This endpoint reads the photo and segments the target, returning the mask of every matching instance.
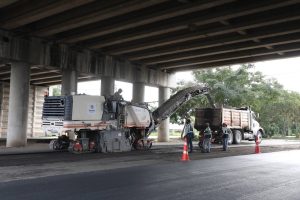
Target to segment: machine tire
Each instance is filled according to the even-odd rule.
[[[241,131],[237,130],[234,130],[233,135],[233,143],[236,144],[240,144],[242,139],[242,135]]]
[[[56,149],[57,143],[59,141],[55,140],[51,140],[49,144],[49,149],[55,151],[53,150],[58,150]]]
[[[228,135],[228,143],[229,145],[233,143],[233,135],[234,134],[230,133]]]
[[[68,150],[70,153],[74,153],[73,146],[74,146],[74,142],[70,142],[69,147],[68,145]]]
[[[144,150],[144,144],[143,140],[139,139],[140,140],[136,140],[133,144],[134,149],[137,150]]]
[[[147,140],[147,150],[151,149],[153,144],[152,141],[150,141],[148,142]]]

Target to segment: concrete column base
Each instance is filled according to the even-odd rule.
[[[169,125],[170,121],[168,117],[167,119],[166,119],[163,121],[161,123],[158,129],[158,142],[168,142],[169,140]]]
[[[169,122],[170,122],[169,118],[168,118],[161,122],[160,126],[159,124],[158,133],[158,141],[161,142],[168,142],[169,140]],[[170,98],[170,89],[166,87],[159,87],[159,105],[161,105],[167,100]]]
[[[30,68],[29,64],[25,63],[19,63],[15,62],[17,63],[12,63],[11,67],[10,88],[9,100],[8,123],[7,139],[6,146],[9,147],[17,147],[26,146],[27,142],[27,132],[28,110],[29,93],[30,81]]]

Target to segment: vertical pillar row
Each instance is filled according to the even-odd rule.
[[[101,78],[101,96],[110,96],[114,94],[114,78],[107,76],[105,76]]]
[[[169,118],[168,118],[161,122],[160,126],[159,124],[158,133],[158,141],[161,142],[168,142],[169,140]],[[166,87],[159,87],[159,105],[161,105],[170,98],[170,89]]]
[[[76,71],[74,70],[68,69],[64,69],[62,73],[62,82],[61,95],[65,96],[66,95],[73,95],[77,94],[77,83],[78,75]]]
[[[22,63],[16,62],[11,64],[10,88],[9,100],[8,123],[7,139],[6,146],[9,147],[17,147],[26,146],[27,142],[27,132],[28,110],[29,93],[30,81],[30,67],[28,63]]]
[[[144,99],[145,93],[145,83],[140,82],[136,82],[134,83],[133,84],[133,94],[132,101],[136,103],[142,103],[146,100]]]

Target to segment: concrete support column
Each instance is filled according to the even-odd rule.
[[[132,101],[136,103],[142,103],[146,100],[144,100],[145,92],[145,84],[141,82],[136,82],[134,83],[133,84],[133,94]]]
[[[76,71],[74,70],[68,69],[64,69],[62,73],[62,82],[61,95],[73,95],[77,94],[77,83],[78,75]]]
[[[10,87],[9,101],[8,122],[7,140],[6,147],[17,147],[26,146],[27,142],[27,132],[28,110],[29,93],[30,81],[30,68],[29,64],[25,63],[20,63],[16,62],[11,64]]]
[[[161,122],[160,126],[159,124],[158,133],[158,141],[161,142],[168,142],[169,140],[169,118],[168,118]],[[159,105],[163,104],[164,102],[170,98],[170,89],[166,87],[159,87]]]
[[[114,80],[113,78],[108,76],[105,76],[101,78],[101,96],[110,96],[114,94]]]

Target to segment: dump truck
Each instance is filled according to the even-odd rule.
[[[51,141],[49,145],[51,149],[56,150],[68,149],[71,152],[77,153],[88,152],[116,152],[129,151],[133,149],[141,150],[151,148],[152,142],[148,137],[160,124],[164,120],[177,110],[183,104],[193,97],[202,94],[208,94],[209,88],[205,85],[197,85],[179,91],[169,99],[152,112],[148,108],[146,103],[134,103],[121,100],[116,100],[112,97],[83,95],[59,96],[53,96],[45,97],[42,116],[43,124],[42,126],[46,134],[57,134],[58,138]]]
[[[253,140],[258,139],[260,142],[264,132],[264,131],[256,119],[257,118],[256,114],[252,111],[250,107],[236,108],[225,108],[223,107],[219,108],[213,107],[215,108],[200,108],[196,109],[195,113],[195,124],[194,126],[201,134],[206,127],[205,123],[209,123],[211,129],[213,133],[212,142],[219,143],[221,142],[222,134],[222,124],[226,123],[228,128],[233,132],[229,134],[228,144],[239,144],[243,140]]]

